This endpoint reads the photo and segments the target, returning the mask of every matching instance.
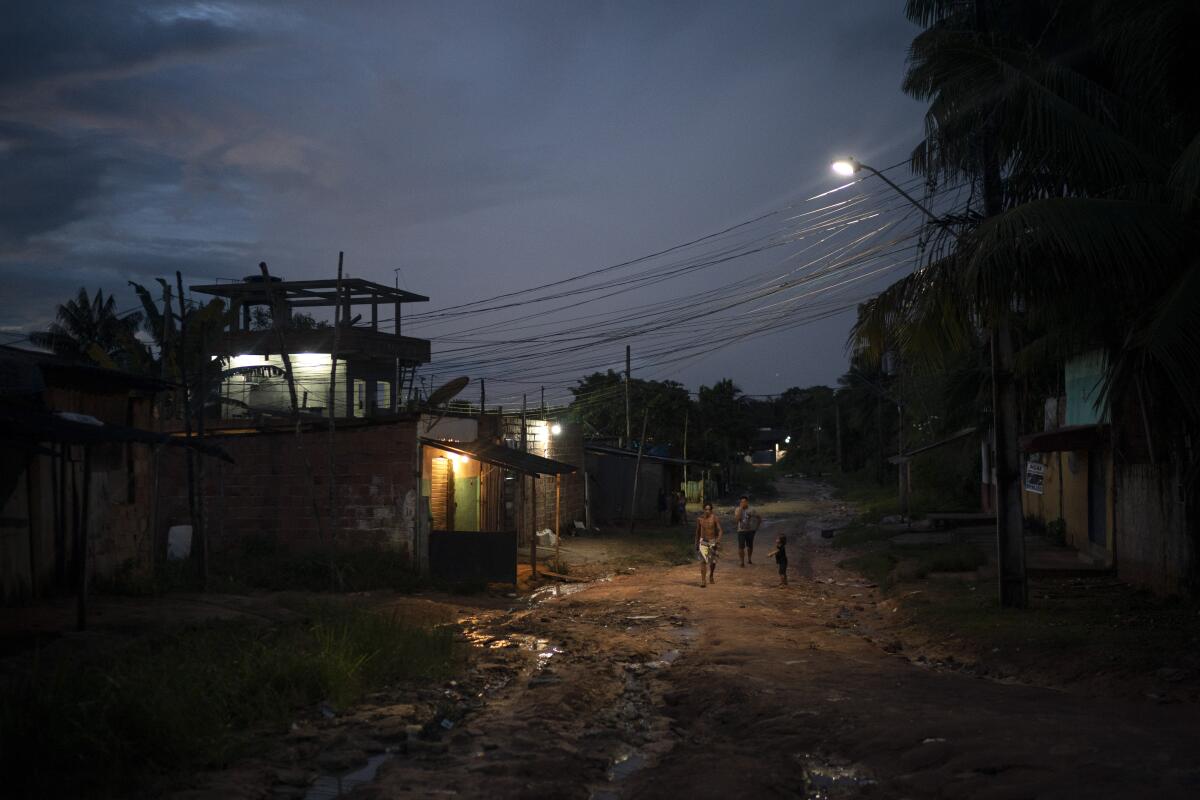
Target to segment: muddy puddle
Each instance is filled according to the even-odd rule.
[[[395,756],[395,752],[385,752],[370,757],[365,765],[351,771],[340,774],[323,774],[310,786],[308,791],[304,796],[304,800],[331,800],[342,796],[361,786],[373,781],[380,767]]]
[[[569,596],[593,587],[597,584],[611,581],[613,577],[609,576],[590,581],[574,583],[553,583],[542,587],[531,593],[527,600],[529,606],[534,607],[550,600]]]
[[[859,788],[871,785],[876,782],[856,765],[818,758],[807,754],[799,754],[798,759],[803,763],[804,777],[804,797],[810,800],[835,800],[839,798],[855,796]]]

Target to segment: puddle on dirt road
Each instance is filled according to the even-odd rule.
[[[394,757],[395,753],[385,752],[370,757],[365,765],[349,772],[338,775],[328,774],[320,776],[310,787],[303,800],[330,800],[340,797],[358,787],[372,782],[382,764]]]
[[[648,765],[647,757],[636,750],[628,749],[622,751],[613,759],[606,776],[608,785],[589,788],[589,800],[619,800],[621,796],[620,783]]]
[[[836,764],[814,758],[807,754],[799,754],[798,759],[803,763],[804,777],[804,797],[810,800],[836,800],[836,798],[852,796],[858,788],[874,784],[874,780],[869,777],[859,768],[851,764]]]
[[[552,599],[569,596],[591,587],[598,583],[612,581],[611,577],[605,577],[593,581],[563,584],[557,583],[547,585],[540,588],[531,593],[528,599],[528,604],[532,607]]]

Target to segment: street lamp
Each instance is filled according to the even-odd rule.
[[[1011,333],[1006,323],[988,325],[992,362],[993,399],[993,445],[997,461],[997,474],[1002,476],[997,487],[997,528],[1000,593],[1001,606],[1026,607],[1028,603],[1023,534],[1019,501],[1019,488],[1012,490],[1018,493],[1006,509],[1006,501],[1012,498],[1008,486],[1015,483],[1016,459],[1010,457],[1015,451],[1013,439],[1001,442],[1002,432],[1011,419],[1002,419],[1014,414],[1015,400],[1011,399],[1011,377],[1005,377],[1011,369],[1011,351],[1006,357],[1002,350],[1002,342],[1011,348]],[[882,180],[919,210],[932,222],[956,239],[960,236],[948,224],[879,171],[849,156],[831,163],[831,168],[837,175],[850,177],[865,169]],[[900,472],[902,503],[907,504],[907,484],[903,481],[910,462],[903,462]],[[898,449],[903,452],[903,442]]]
[[[561,434],[562,428],[560,424],[554,423],[550,429],[550,433],[556,436]]]
[[[832,169],[836,174],[848,177],[857,173],[861,168],[861,164],[851,157],[834,161],[831,166]]]
[[[840,176],[848,177],[858,174],[861,170],[866,170],[882,180],[919,210],[934,223],[949,233],[954,234],[947,223],[878,170],[851,157],[846,157],[834,161],[831,165],[831,169]]]

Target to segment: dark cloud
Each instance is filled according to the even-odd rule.
[[[409,287],[447,305],[621,261],[702,235],[829,184],[826,164],[834,153],[852,153],[879,166],[900,160],[920,134],[920,109],[897,91],[911,27],[892,0],[834,4],[785,0],[755,2],[448,2],[428,3],[223,0],[0,2],[0,278],[7,287],[0,328],[50,318],[55,303],[82,285],[124,293],[126,280],[183,271],[185,279],[244,276],[262,259],[290,278],[327,276],[343,249],[352,275],[391,283],[393,267],[402,266]],[[735,348],[675,377],[694,383],[728,373],[753,392],[833,378],[842,370],[846,320],[839,317],[767,347]],[[784,377],[774,355],[781,347],[795,354]]]
[[[220,14],[205,15],[203,7],[163,3],[156,6],[122,0],[56,0],[52,2],[13,1],[0,4],[0,90],[26,89],[46,80],[81,76],[89,79],[150,65],[173,56],[209,53],[248,40],[248,34],[232,26],[232,20]]]
[[[101,179],[111,162],[87,137],[71,138],[33,127],[0,122],[0,184],[5,188],[0,194],[0,253],[23,244],[29,237],[57,229],[86,215],[89,201],[100,191]]]

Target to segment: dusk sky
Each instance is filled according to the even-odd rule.
[[[340,249],[349,274],[391,284],[399,266],[401,286],[432,297],[425,311],[546,283],[668,248],[838,186],[827,165],[835,155],[851,154],[880,167],[902,161],[920,138],[922,107],[899,91],[907,45],[917,30],[904,19],[900,2],[437,2],[145,3],[83,0],[79,2],[0,2],[0,278],[5,282],[0,322],[4,342],[49,323],[56,305],[82,286],[115,291],[122,310],[136,305],[126,283],[183,272],[188,284],[251,275],[261,259],[286,278],[333,277]],[[655,332],[634,338],[635,372],[697,386],[731,376],[746,393],[774,393],[791,386],[833,382],[846,369],[846,336],[854,311],[844,311],[818,322],[751,339],[672,366],[639,365],[636,353],[653,345]],[[644,291],[668,302],[700,287],[725,285],[763,265],[741,259]],[[643,297],[624,295],[585,309],[589,314],[637,305]],[[413,328],[436,341],[431,376],[455,369],[439,363],[437,336],[454,328]],[[587,363],[622,360],[624,341],[615,341]],[[491,374],[520,376],[519,363]]]

